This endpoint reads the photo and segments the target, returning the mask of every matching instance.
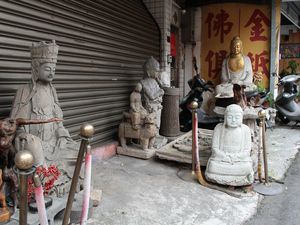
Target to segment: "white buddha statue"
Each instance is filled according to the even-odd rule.
[[[224,123],[218,124],[214,130],[212,144],[212,154],[208,162],[205,174],[207,179],[213,182],[224,185],[237,186],[242,186],[252,184],[254,180],[254,173],[252,165],[252,160],[250,156],[251,148],[251,133],[249,127],[243,124],[242,125],[243,117],[243,110],[239,105],[233,104],[227,107],[225,111],[225,119]]]

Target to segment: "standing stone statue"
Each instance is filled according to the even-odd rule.
[[[53,118],[63,118],[63,114],[58,101],[56,90],[52,84],[55,74],[58,51],[59,46],[54,41],[50,43],[40,42],[32,45],[31,49],[32,69],[32,76],[31,81],[18,89],[14,100],[10,117],[14,119],[19,118],[39,120],[45,120]],[[17,150],[26,149],[32,151],[35,159],[35,166],[55,164],[62,174],[60,178],[57,182],[58,186],[70,181],[73,172],[78,150],[79,150],[79,145],[71,139],[68,130],[64,127],[62,122],[52,122],[54,123],[35,124],[25,125],[18,130],[15,141]]]
[[[222,65],[221,80],[221,84],[217,85],[216,90],[216,97],[224,98],[228,98],[233,97],[233,84],[242,85],[246,87],[245,91],[252,90],[256,88],[253,82],[253,75],[252,66],[250,58],[242,53],[243,48],[241,39],[237,36],[232,39],[230,46],[230,52],[229,56],[224,59]]]
[[[251,132],[248,126],[242,124],[243,118],[243,110],[239,105],[233,104],[227,107],[225,111],[225,122],[217,125],[214,130],[212,144],[212,154],[208,162],[205,174],[206,178],[211,181],[217,183],[224,185],[237,186],[249,185],[253,183],[254,179],[254,173],[250,154],[251,150]]]
[[[142,88],[144,105],[145,108],[149,114],[155,114],[156,119],[155,122],[157,128],[159,131],[160,126],[160,122],[162,106],[162,98],[164,94],[164,91],[160,86],[157,80],[160,69],[159,62],[152,57],[151,57],[145,61],[143,68],[144,70],[144,78],[139,82],[142,84]]]

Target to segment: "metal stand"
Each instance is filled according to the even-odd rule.
[[[19,225],[27,225],[27,212],[28,208],[27,197],[27,187],[28,189],[27,180],[28,176],[34,173],[35,169],[33,166],[34,162],[34,158],[31,152],[27,150],[22,150],[17,153],[14,160],[16,166],[18,170],[17,171],[19,175],[19,206],[20,210],[19,215]]]
[[[196,110],[198,108],[198,104],[197,101],[192,101],[189,107],[191,107],[190,108],[192,112],[192,168],[190,169],[187,168],[181,169],[178,170],[177,175],[179,178],[185,181],[190,182],[192,183],[197,182],[196,169],[196,165],[198,160],[199,162],[199,154],[197,154],[198,148],[198,120]],[[200,165],[201,164],[197,165],[200,166]]]
[[[283,192],[283,190],[284,190],[282,185],[277,183],[271,183],[269,182],[268,171],[268,166],[267,153],[265,133],[265,118],[266,114],[265,110],[261,110],[260,112],[259,110],[260,123],[259,128],[260,126],[260,135],[259,152],[262,146],[264,165],[264,169],[265,179],[263,184],[262,181],[261,176],[260,179],[260,183],[259,183],[255,185],[253,190],[258,193],[269,196],[276,195],[277,195]],[[261,175],[261,171],[258,171],[260,177]],[[261,161],[257,164],[261,165]]]
[[[71,213],[72,206],[74,199],[76,188],[79,178],[81,166],[85,152],[86,152],[87,146],[94,133],[94,127],[89,124],[85,124],[81,126],[81,131],[80,133],[82,138],[81,145],[79,150],[75,168],[72,179],[71,186],[65,211],[62,224],[64,225],[68,225]]]

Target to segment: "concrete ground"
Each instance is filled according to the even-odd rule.
[[[99,206],[94,209],[93,216],[88,222],[89,224],[102,225],[214,225],[239,225],[250,219],[256,213],[260,202],[263,197],[256,193],[252,192],[246,197],[237,198],[218,191],[206,188],[195,182],[188,182],[181,179],[178,175],[186,165],[156,159],[148,160],[142,160],[118,155],[110,159],[101,161],[95,160],[93,166],[93,188],[102,190],[102,198]],[[270,176],[277,180],[283,179],[286,171],[291,164],[300,146],[300,132],[299,128],[291,129],[291,127],[276,127],[273,131],[267,130],[267,140]]]

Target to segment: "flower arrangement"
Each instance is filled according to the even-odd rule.
[[[44,195],[48,195],[52,192],[55,187],[54,184],[61,174],[57,167],[53,164],[52,164],[48,167],[44,166],[40,166],[37,168],[35,173],[39,175],[43,187]],[[28,189],[27,193],[28,201],[30,202],[31,199],[34,199],[34,191],[35,187],[34,182],[32,177],[29,177],[28,180]]]

